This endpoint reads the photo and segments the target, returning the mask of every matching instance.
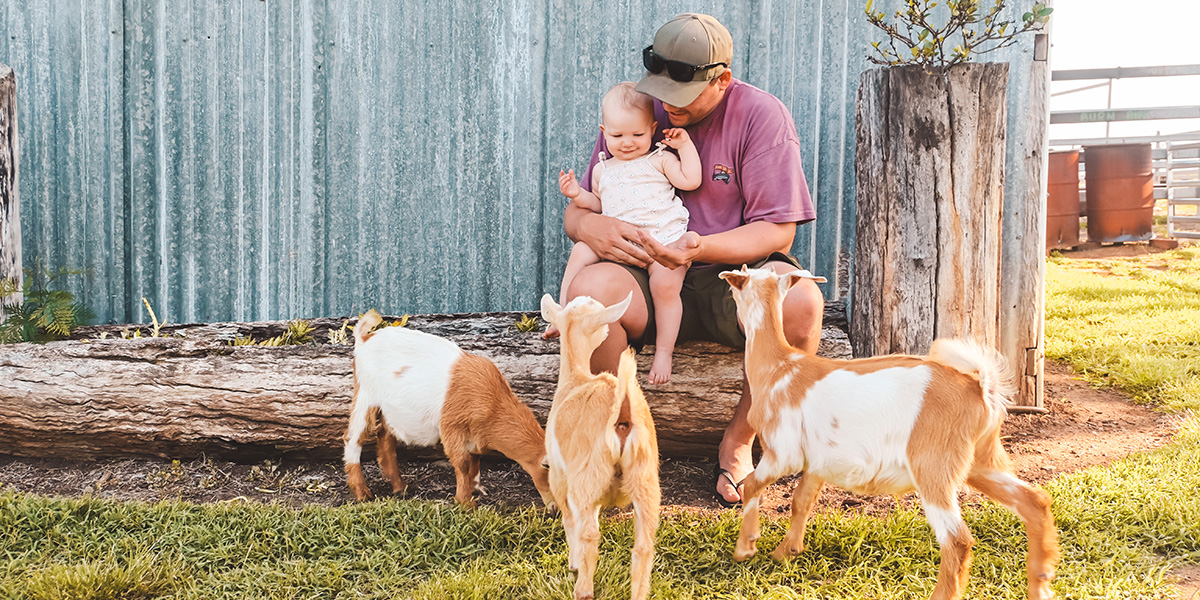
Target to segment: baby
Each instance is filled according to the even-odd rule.
[[[651,96],[635,91],[633,82],[623,82],[611,87],[601,102],[601,127],[611,159],[601,154],[592,174],[591,193],[581,188],[573,170],[559,173],[560,191],[579,207],[623,220],[646,230],[663,245],[673,243],[687,231],[688,213],[674,189],[695,190],[702,182],[701,164],[697,150],[684,128],[673,128],[664,130],[665,139],[651,152],[651,142],[657,128]],[[655,352],[648,378],[650,384],[666,383],[670,378],[674,346],[678,336],[682,314],[682,304],[679,296],[687,266],[671,270],[653,261],[648,268],[656,331]],[[572,250],[563,277],[559,301],[564,304],[570,283],[583,268],[601,260],[586,243],[576,242]],[[664,146],[674,149],[678,154],[663,151]]]

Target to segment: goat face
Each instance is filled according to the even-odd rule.
[[[557,327],[561,333],[564,345],[585,350],[588,357],[608,336],[608,325],[617,321],[623,316],[631,302],[633,295],[631,291],[624,300],[607,308],[595,299],[585,296],[576,297],[564,306],[558,305],[549,294],[544,295],[541,301],[541,312],[543,319]]]
[[[769,269],[751,269],[743,265],[741,270],[721,272],[718,276],[730,284],[737,309],[738,315],[747,331],[757,328],[762,323],[767,310],[781,306],[783,299],[791,288],[802,279],[809,278],[818,281],[825,281],[824,277],[815,277],[805,270],[791,271],[780,275]]]

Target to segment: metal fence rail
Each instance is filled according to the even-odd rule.
[[[1165,187],[1167,194],[1167,218],[1168,236],[1175,238],[1200,239],[1200,142],[1182,143],[1167,142],[1166,147],[1166,176]],[[1191,207],[1184,210],[1184,215],[1178,210],[1183,207]]]

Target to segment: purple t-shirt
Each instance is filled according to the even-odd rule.
[[[733,78],[720,104],[705,119],[686,128],[699,153],[703,177],[700,187],[692,191],[678,191],[690,214],[688,229],[702,235],[724,232],[751,222],[764,221],[774,223],[807,222],[816,218],[801,161],[799,141],[791,115],[782,102],[771,94]],[[608,150],[601,133],[580,185],[590,191],[591,175],[599,152]],[[660,131],[656,133],[655,141],[662,138],[661,129],[672,126],[659,101],[655,99],[655,112]]]

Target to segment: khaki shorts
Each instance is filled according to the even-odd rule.
[[[744,349],[746,339],[738,324],[736,306],[729,284],[718,277],[721,272],[740,269],[741,265],[709,265],[691,269],[686,273],[680,295],[683,307],[678,343],[694,340],[715,342],[738,349]],[[653,302],[649,286],[649,275],[645,269],[623,265],[634,277],[641,289],[649,312],[648,324],[642,340],[638,341],[631,340],[631,346],[640,351],[643,345],[654,340],[655,335]],[[760,268],[768,262],[785,262],[801,269],[797,259],[786,254],[775,252],[763,260],[746,265],[752,268]]]

